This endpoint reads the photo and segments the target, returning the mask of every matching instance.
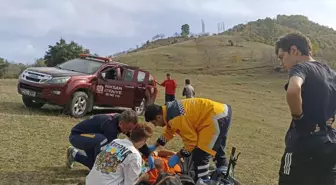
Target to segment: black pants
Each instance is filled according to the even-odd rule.
[[[281,165],[279,173],[279,185],[336,185],[336,171],[335,166],[336,152],[336,148],[335,144],[331,143],[320,143],[319,145],[313,144],[312,139],[307,139],[303,140],[293,147],[287,147],[283,156],[281,160]]]
[[[71,144],[76,148],[82,150],[84,150],[85,154],[84,153],[79,151],[76,155],[75,157],[75,161],[80,163],[84,165],[90,169],[91,170],[94,164],[96,157],[100,152],[102,147],[109,143],[108,142],[105,136],[101,134],[98,134],[92,133],[90,134],[80,134],[82,135],[76,134],[71,134],[69,138]]]
[[[214,158],[214,162],[216,163],[216,167],[218,168],[223,166],[227,166],[227,162],[225,154],[225,152],[227,136],[228,131],[231,124],[232,115],[232,111],[231,106],[228,105],[228,114],[226,117],[220,118],[218,120],[219,127],[220,129],[220,133],[215,143],[213,148],[216,152],[216,154]],[[193,160],[194,164],[196,180],[199,178],[204,178],[208,176],[209,174],[209,170],[211,155],[208,153],[198,148],[195,148],[192,153]]]
[[[165,103],[172,101],[176,100],[175,99],[175,95],[167,94],[165,94]]]

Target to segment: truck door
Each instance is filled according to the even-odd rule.
[[[136,70],[136,69],[130,66],[125,66],[121,68],[123,68],[122,81],[123,83],[121,84],[122,90],[120,97],[119,105],[118,106],[122,107],[133,108],[134,100],[135,89],[136,83],[135,84],[136,78],[136,74],[135,76]]]
[[[149,78],[149,72],[138,69],[136,73],[136,87],[135,91],[134,102],[135,106],[139,106],[142,102],[145,97],[146,99],[146,94],[147,86]]]
[[[99,106],[110,106],[108,107],[115,106],[119,106],[120,102],[121,102],[121,98],[123,86],[123,81],[119,80],[117,76],[117,72],[118,68],[114,66],[108,66],[104,68],[99,72],[98,71],[97,83],[95,91],[96,96],[95,97],[95,104]]]

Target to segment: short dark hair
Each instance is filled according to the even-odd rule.
[[[190,84],[190,79],[185,79],[185,84]]]
[[[135,111],[133,110],[127,110],[123,111],[120,115],[120,121],[127,122],[127,123],[131,122],[136,124],[137,122],[138,124],[138,117]]]
[[[150,104],[152,105],[147,105],[145,108],[145,114],[144,112],[145,121],[148,122],[155,120],[157,115],[162,115],[163,111],[162,113],[162,107],[160,105],[154,104]]]
[[[138,142],[144,139],[150,138],[151,137],[153,133],[153,129],[151,128],[149,124],[143,123],[138,123],[132,130],[130,136],[130,140],[134,142]]]
[[[167,73],[166,76],[170,76],[170,73]]]
[[[278,50],[281,49],[286,52],[289,52],[291,47],[291,46],[295,45],[301,53],[302,55],[309,56],[311,53],[312,49],[312,45],[310,39],[304,35],[300,33],[294,32],[296,33],[290,33],[286,35],[279,38],[275,45],[275,52],[277,56],[278,54]]]

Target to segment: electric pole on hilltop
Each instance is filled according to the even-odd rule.
[[[224,22],[221,22],[217,24],[218,29],[218,33],[221,33],[225,31],[225,26]]]
[[[204,35],[205,31],[205,25],[203,19],[201,19],[202,32]]]

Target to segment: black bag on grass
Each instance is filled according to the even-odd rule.
[[[180,176],[176,174],[172,174],[164,172],[161,172],[159,176],[154,184],[155,185],[183,185],[181,181]]]
[[[159,176],[154,184],[157,185],[195,185],[194,179],[195,175],[193,167],[192,157],[191,156],[187,158],[184,158],[184,162],[180,163],[182,172],[177,174],[172,174],[164,172],[161,172]]]

